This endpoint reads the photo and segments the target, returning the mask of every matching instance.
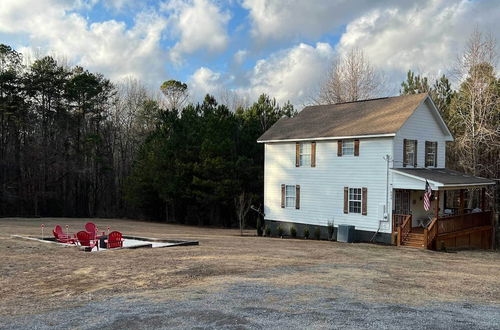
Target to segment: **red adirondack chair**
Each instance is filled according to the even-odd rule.
[[[53,229],[53,234],[57,241],[62,243],[71,244],[75,244],[75,240],[73,236],[74,235],[64,233],[62,228],[60,225],[56,225],[54,231]]]
[[[85,230],[90,234],[92,239],[95,239],[96,237],[97,231],[97,227],[94,223],[90,222],[89,222],[85,224]]]
[[[98,240],[94,239],[89,232],[85,231],[79,231],[76,235],[79,243],[80,243],[81,246],[90,247],[91,251],[96,245],[98,250],[99,249],[98,242]]]
[[[108,239],[104,241],[106,242],[106,248],[114,248],[123,247],[123,242],[122,233],[121,233],[117,231],[113,231],[108,235]]]

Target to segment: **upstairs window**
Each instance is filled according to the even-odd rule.
[[[295,208],[296,196],[296,186],[294,185],[286,185],[285,194],[285,207],[290,208]]]
[[[341,157],[345,155],[350,156],[359,156],[360,152],[360,141],[359,139],[355,139],[353,140],[338,140],[337,143],[337,157]]]
[[[403,144],[403,165],[404,167],[409,166],[407,165],[416,167],[417,165],[417,140],[412,140],[404,139]]]
[[[295,166],[298,167],[306,166],[315,167],[316,165],[316,142],[296,142],[295,157]]]
[[[425,167],[437,167],[437,142],[433,142],[427,141],[425,143]]]
[[[343,140],[342,143],[342,155],[354,155],[354,140]]]
[[[299,150],[299,160],[300,166],[310,166],[311,164],[311,143],[300,143]]]
[[[361,213],[362,201],[362,189],[360,188],[349,188],[349,213]]]

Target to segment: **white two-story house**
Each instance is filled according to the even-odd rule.
[[[333,222],[335,227],[345,224],[355,226],[357,241],[373,241],[425,247],[436,247],[437,243],[452,246],[451,238],[443,235],[482,226],[489,229],[479,233],[481,237],[479,244],[484,247],[491,234],[491,213],[485,213],[484,188],[495,183],[487,179],[470,176],[446,169],[446,142],[453,141],[453,137],[428,94],[418,94],[329,105],[308,106],[293,118],[283,117],[259,138],[257,142],[265,144],[264,202],[265,223],[272,228],[279,224],[288,229],[293,223],[300,235],[304,227],[320,227],[325,238],[327,222]],[[430,210],[424,208],[424,191],[427,181],[433,191]],[[468,225],[467,216],[477,218],[481,214],[483,220],[474,222],[474,226]],[[481,201],[472,200],[474,196],[483,196]]]

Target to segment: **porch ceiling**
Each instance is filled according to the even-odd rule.
[[[424,190],[426,180],[430,183],[433,189],[448,189],[469,188],[486,186],[496,184],[492,180],[480,177],[474,176],[444,168],[399,168],[390,170],[394,174],[393,179],[393,184],[394,188]]]

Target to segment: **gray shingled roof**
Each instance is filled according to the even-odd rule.
[[[306,107],[296,116],[292,118],[284,117],[277,122],[258,139],[259,142],[275,140],[284,140],[354,136],[387,134],[396,133],[427,96],[427,93],[383,98],[337,104],[313,106]]]
[[[444,168],[431,169],[427,168],[398,168],[392,170],[398,172],[399,172],[415,176],[423,179],[441,183],[446,186],[447,184],[452,186],[457,185],[483,185],[494,184],[495,182],[489,179],[474,176]]]

